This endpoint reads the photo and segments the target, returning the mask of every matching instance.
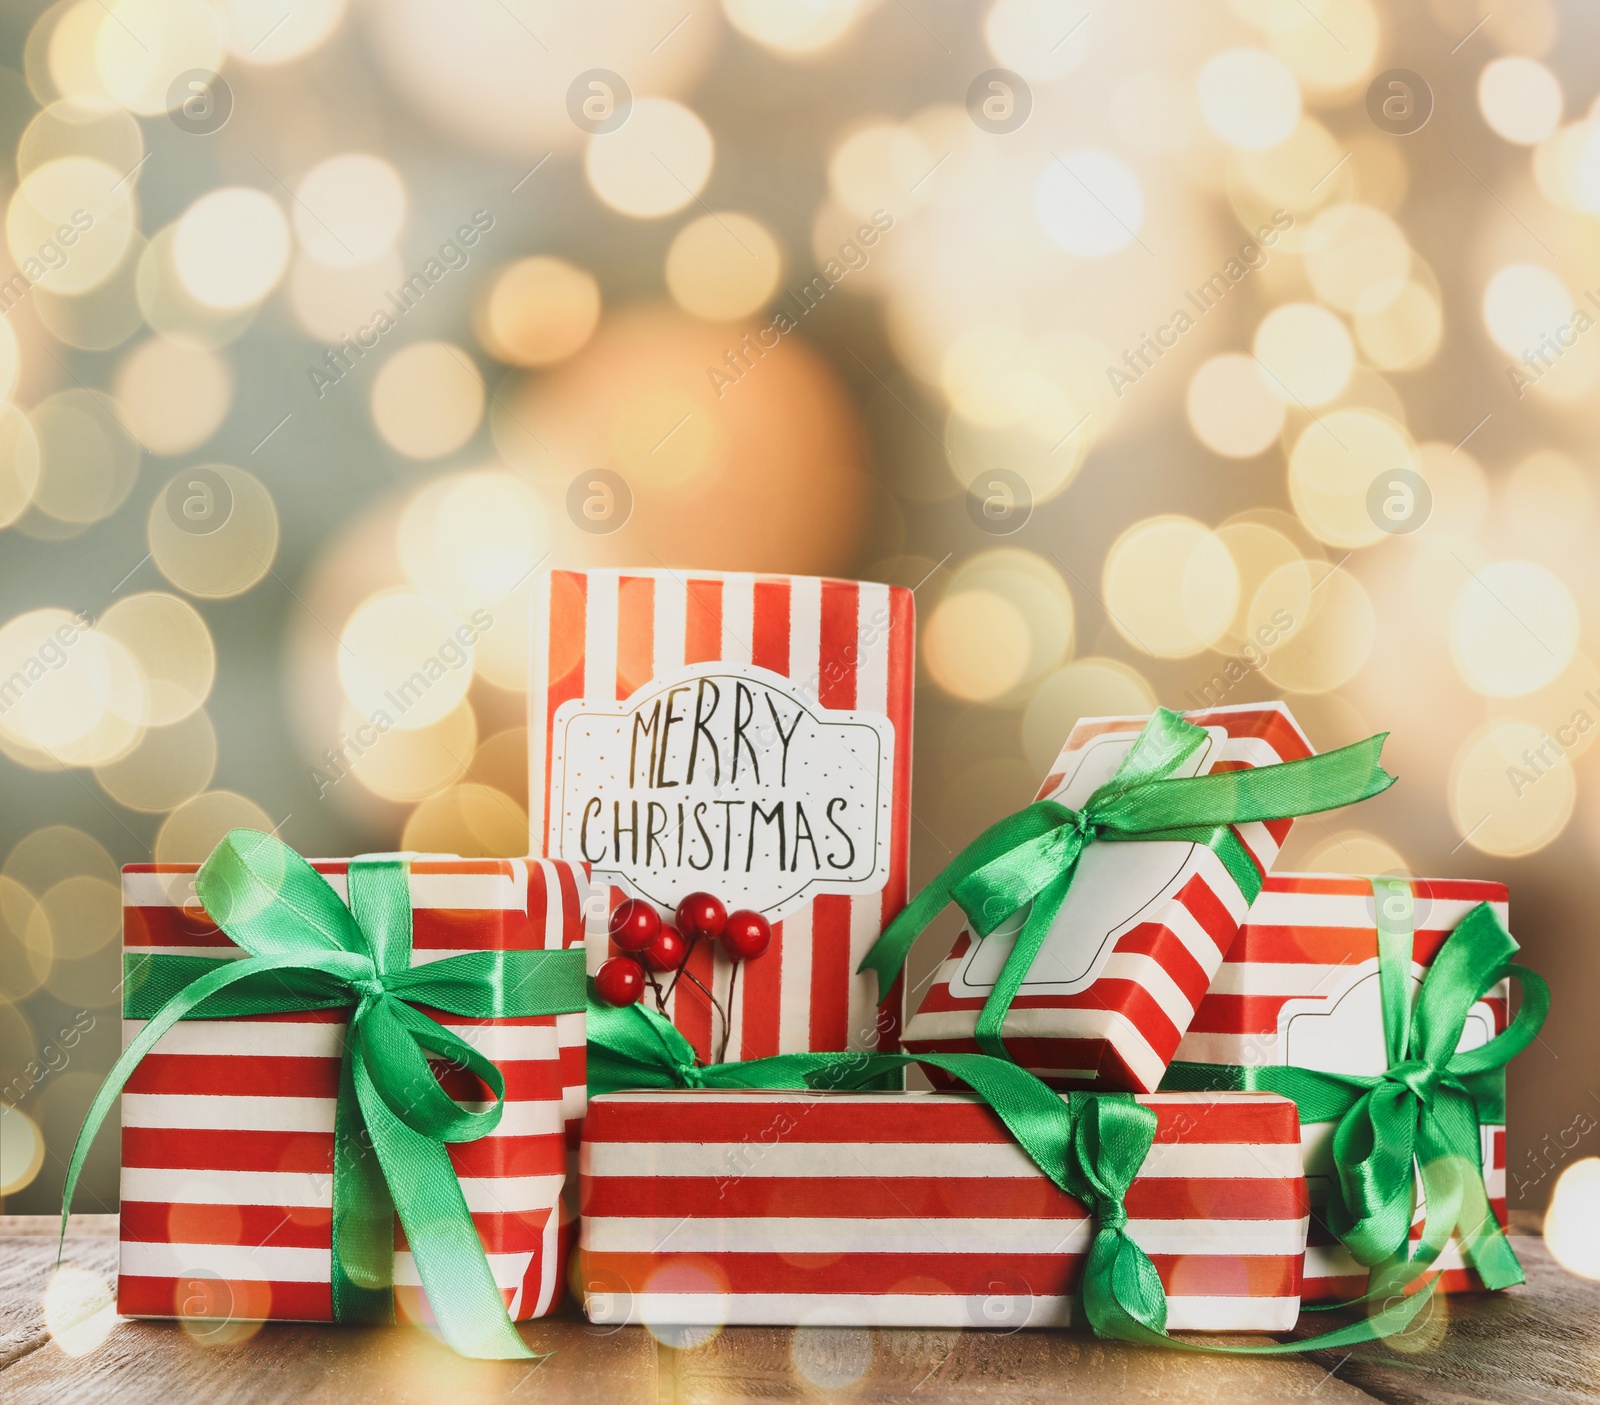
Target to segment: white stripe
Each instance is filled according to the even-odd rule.
[[[332,1098],[126,1093],[122,1096],[122,1127],[177,1129],[333,1133],[336,1101]],[[498,1125],[484,1140],[520,1136],[554,1135],[563,1132],[562,1106],[553,1100],[506,1101]],[[473,1103],[464,1105],[481,1112],[489,1104]]]
[[[880,1180],[964,1178],[1038,1180],[1040,1172],[1024,1150],[1014,1142],[937,1144],[876,1142],[606,1142],[585,1138],[582,1152],[584,1173],[596,1178],[685,1177],[708,1180],[781,1177],[820,1180],[869,1176]],[[1156,1141],[1139,1172],[1139,1178],[1300,1180],[1302,1152],[1298,1143],[1242,1144],[1168,1143]]]
[[[331,1272],[331,1250],[270,1245],[254,1247],[132,1241],[124,1240],[120,1246],[120,1273],[126,1276],[179,1277],[202,1273],[237,1282],[328,1283]],[[496,1285],[502,1289],[518,1287],[531,1259],[530,1252],[486,1254]],[[421,1284],[410,1251],[396,1251],[394,1263],[395,1284],[420,1288]]]
[[[1370,933],[1376,930],[1371,892],[1350,894],[1276,891],[1269,886],[1262,891],[1251,908],[1249,920],[1257,926],[1354,929]],[[1420,914],[1426,930],[1453,930],[1478,902],[1461,898],[1424,898],[1417,900],[1426,907]],[[1328,879],[1329,874],[1273,874],[1278,879]],[[1506,902],[1497,902],[1490,905],[1502,922],[1507,921],[1508,909]]]
[[[777,1325],[951,1328],[996,1327],[1054,1328],[1071,1325],[1073,1304],[1071,1297],[986,1297],[945,1294],[745,1294],[590,1293],[585,1304],[590,1320],[597,1323],[697,1325]],[[1299,1298],[1168,1296],[1168,1328],[1179,1331],[1279,1331],[1293,1328],[1299,1313]]]
[[[261,1205],[286,1208],[332,1208],[331,1176],[307,1172],[198,1170],[183,1168],[149,1168],[125,1166],[121,1172],[121,1200],[130,1202],[230,1205]],[[469,1209],[475,1213],[530,1212],[554,1206],[561,1196],[562,1174],[510,1177],[465,1177],[458,1179]]]
[[[722,576],[723,583],[722,604],[722,628],[720,654],[722,662],[751,664],[753,651],[753,620],[755,577],[740,573]]]
[[[686,583],[680,575],[658,571],[654,576],[653,643],[653,677],[659,678],[669,671],[680,668],[685,663],[688,598]]]
[[[781,969],[779,983],[779,1029],[778,1052],[783,1053],[809,1050],[812,955],[814,904],[809,903],[783,917],[782,925]]]
[[[582,1227],[583,1250],[596,1254],[909,1254],[1081,1254],[1089,1247],[1095,1230],[1088,1219],[912,1218],[903,1219],[798,1217],[678,1218],[633,1218],[586,1215]],[[1131,1218],[1127,1233],[1149,1254],[1199,1255],[1298,1256],[1305,1246],[1306,1220],[1146,1220]]]
[[[264,1021],[230,1019],[181,1021],[162,1036],[152,1052],[165,1055],[246,1058],[296,1057],[337,1059],[342,1057],[344,1022]],[[448,1023],[442,1026],[497,1062],[558,1060],[560,1054],[557,1033],[554,1023],[470,1025]],[[137,1020],[123,1020],[124,1048],[146,1024]]]
[[[1193,1017],[1194,1007],[1165,967],[1148,954],[1136,952],[1113,952],[1107,959],[1102,969],[1102,979],[1124,979],[1143,987],[1177,1029],[1183,1030]],[[1191,920],[1185,926],[1191,926],[1204,938],[1204,933]]]
[[[588,572],[586,576],[587,597],[584,660],[583,697],[595,700],[612,700],[616,697],[619,618],[618,603],[620,581],[617,572]]]
[[[609,1104],[634,1103],[657,1103],[667,1098],[687,1109],[697,1104],[720,1106],[736,1103],[789,1104],[813,1105],[824,1102],[831,1106],[854,1104],[868,1106],[885,1106],[886,1094],[879,1092],[862,1093],[774,1089],[768,1090],[729,1089],[708,1092],[683,1089],[624,1091],[598,1095],[596,1100]],[[1280,1094],[1255,1091],[1228,1092],[1223,1095],[1201,1091],[1164,1091],[1135,1094],[1135,1101],[1145,1106],[1194,1106],[1203,1108],[1224,1101],[1229,1105],[1284,1102]],[[917,1100],[943,1102],[981,1104],[983,1100],[975,1094],[927,1089],[896,1091],[892,1096],[902,1106]],[[1064,1092],[1057,1094],[1065,1099],[1071,1095]]]

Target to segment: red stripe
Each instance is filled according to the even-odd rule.
[[[632,1292],[806,1293],[828,1295],[911,1293],[986,1297],[998,1281],[1024,1283],[1040,1296],[1067,1296],[1075,1289],[1083,1256],[1075,1254],[822,1253],[802,1256],[770,1253],[670,1254],[596,1253],[585,1253],[585,1270],[603,1281],[620,1281]],[[1299,1290],[1300,1262],[1298,1256],[1236,1256],[1219,1248],[1215,1255],[1150,1255],[1169,1294],[1247,1298],[1296,1296]]]
[[[544,718],[546,759],[551,755],[554,721],[558,708],[568,700],[583,697],[587,627],[587,576],[582,572],[552,570],[550,574],[546,664],[548,676]],[[539,829],[548,813],[552,772],[546,764],[541,797],[530,797],[530,808],[540,812],[532,817],[535,828]],[[546,853],[546,832],[534,834],[535,852]]]
[[[705,1094],[673,1093],[649,1096],[601,1095],[589,1105],[585,1136],[592,1143],[725,1143],[736,1152],[746,1146],[756,1155],[763,1139],[811,1143],[1009,1145],[1014,1141],[997,1115],[984,1103],[962,1099],[871,1097],[859,1100],[824,1093],[752,1098]],[[1293,1102],[1271,1095],[1226,1094],[1208,1098],[1146,1101],[1158,1114],[1157,1139],[1192,1144],[1300,1144],[1300,1126]]]
[[[461,951],[539,949],[543,946],[543,876],[536,879],[541,897],[526,913],[513,909],[457,909],[413,908],[413,947],[420,951],[445,950]],[[190,947],[200,954],[238,950],[234,943],[214,927],[200,921],[194,909],[165,906],[147,907],[124,906],[124,947],[131,950],[153,947]],[[542,934],[530,941],[530,930]],[[529,915],[538,915],[530,929]]]
[[[622,576],[617,584],[616,697],[624,700],[654,677],[654,630],[655,582],[652,578]]]
[[[889,870],[880,913],[880,930],[885,929],[906,904],[909,894],[909,848],[914,689],[914,598],[910,590],[900,586],[890,587],[885,644],[888,652],[887,711],[894,730],[893,808]],[[880,992],[879,1035],[878,1048],[889,1053],[899,1048],[903,1022],[905,977],[903,971],[887,992]]]
[[[218,1096],[292,1097],[334,1099],[337,1095],[340,1061],[337,1057],[257,1056],[166,1054],[147,1054],[128,1081],[126,1092]],[[519,1102],[548,1101],[557,1096],[562,1076],[561,1060],[505,1060],[498,1065],[505,1076],[508,1099]],[[442,1069],[444,1086],[467,1099],[487,1099],[486,1089],[461,1071]]]
[[[271,1283],[251,1281],[220,1281],[209,1273],[190,1278],[119,1276],[117,1306],[120,1315],[140,1317],[180,1317],[200,1322],[221,1321],[231,1317],[244,1320],[332,1321],[331,1286],[325,1283]]]
[[[685,663],[714,662],[725,657],[722,645],[723,583],[719,580],[691,579],[686,583],[685,650]]]
[[[584,1213],[592,1217],[660,1217],[671,1223],[687,1215],[698,1219],[833,1218],[888,1220],[959,1218],[1035,1219],[1061,1222],[1086,1219],[1086,1208],[1043,1176],[1020,1178],[802,1176],[782,1177],[740,1173],[740,1162],[733,1160],[725,1177],[584,1176],[581,1184]],[[1124,1199],[1130,1217],[1155,1220],[1298,1220],[1308,1213],[1304,1182],[1299,1176],[1280,1180],[1253,1178],[1139,1178]],[[751,1149],[747,1165],[760,1169],[760,1149]]]
[[[771,1056],[779,1052],[779,1029],[785,942],[797,939],[789,925],[781,921],[774,924],[772,943],[760,960],[747,963],[740,978],[741,1022],[740,1060]],[[786,579],[762,579],[753,584],[751,664],[788,677],[790,664],[791,585]]]
[[[1204,997],[1212,979],[1212,972],[1206,970],[1195,958],[1181,938],[1166,925],[1151,922],[1139,924],[1119,938],[1115,948],[1117,952],[1144,955],[1156,961],[1167,973],[1182,992],[1193,1009]]]
[[[331,1208],[262,1205],[203,1204],[124,1200],[120,1207],[120,1235],[123,1242],[190,1243],[221,1245],[292,1247],[328,1250],[331,1245]]]

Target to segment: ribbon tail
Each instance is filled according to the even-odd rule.
[[[361,1106],[354,1074],[361,1031],[354,1019],[347,1030],[336,1106],[332,1200],[331,1285],[334,1319],[343,1323],[392,1323],[394,1319],[393,1274],[394,1242],[394,1207]]]
[[[373,1150],[389,1189],[435,1321],[446,1342],[461,1355],[478,1359],[537,1359],[511,1323],[501,1292],[493,1276],[445,1146],[407,1127],[389,1109],[362,1061],[356,1060],[353,1069],[355,1090],[371,1136]]]

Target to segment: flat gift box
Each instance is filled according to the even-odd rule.
[[[582,1148],[580,1267],[588,1317],[604,1323],[1038,1327],[1066,1325],[1093,1230],[1084,1205],[1059,1190],[1031,1161],[987,1104],[963,1092],[669,1092],[605,1093],[591,1103]],[[1153,1145],[1127,1196],[1128,1233],[1152,1258],[1168,1295],[1169,1325],[1177,1330],[1274,1331],[1292,1327],[1298,1314],[1307,1207],[1294,1103],[1269,1093],[1160,1093],[1139,1098],[1160,1118]]]
[[[719,1017],[691,980],[677,981],[667,1012],[706,1063],[792,1052],[897,1048],[901,992],[890,990],[880,1009],[875,977],[855,974],[862,956],[907,900],[914,604],[906,588],[819,578],[658,570],[554,571],[535,580],[530,698],[530,805],[535,851],[585,864],[613,886],[612,900],[647,898],[665,915],[694,890],[711,891],[731,910],[754,907],[774,924],[770,949],[742,965],[725,1052]],[[728,1009],[732,964],[703,943],[692,953],[687,970]],[[596,942],[589,951],[590,974],[615,950]]]
[[[1004,1022],[1005,1044],[1014,1060],[1056,1087],[1092,1087],[1147,1092],[1157,1087],[1247,912],[1248,899],[1219,857],[1203,844],[1146,841],[1092,844],[1084,851],[1070,891]],[[980,941],[964,928],[906,1028],[903,1043],[909,1052],[976,1052],[976,1023],[1026,914],[1026,908]],[[1193,775],[1293,761],[1311,755],[1313,750],[1283,703],[1220,707],[1183,715],[1206,732],[1209,740],[1181,774]],[[1082,719],[1075,725],[1037,796],[1078,808],[1113,774],[1148,721],[1145,717]],[[1269,871],[1293,822],[1278,820],[1237,825],[1233,829],[1259,870]]]
[[[122,1097],[122,1156],[118,1311],[125,1316],[332,1321],[330,1276],[334,1119],[347,1012],[335,1009],[180,1022],[164,1035],[131,1076]],[[477,1019],[426,1011],[501,1067],[506,1082],[504,1115],[492,1135],[446,1147],[512,1320],[539,1318],[559,1302],[574,1222],[569,1183],[569,1145],[575,1148],[587,1099],[583,1012],[528,1018]],[[604,904],[581,867],[549,861],[417,856],[409,864],[414,968],[441,957],[479,950],[563,949],[584,944],[586,921],[603,933]],[[245,954],[211,922],[195,895],[196,865],[131,865],[123,869],[124,954],[222,957]],[[414,1264],[396,1224],[396,1315],[402,1320],[431,1320]],[[444,1089],[468,1104],[488,1091],[464,1068],[437,1069]],[[346,902],[346,860],[318,860],[311,864]],[[123,1020],[125,1046],[144,1027],[142,1020]]]
[[[1178,1049],[1180,1061],[1241,1066],[1289,1065],[1350,1074],[1382,1074],[1386,1058],[1378,966],[1378,937],[1373,890],[1368,879],[1324,874],[1270,874]],[[1366,1291],[1369,1272],[1338,1244],[1322,1217],[1333,1176],[1333,1122],[1313,1122],[1300,1129],[1313,1214],[1306,1258],[1304,1297],[1307,1302],[1354,1299]],[[1455,926],[1478,904],[1488,902],[1503,923],[1507,915],[1507,888],[1501,883],[1474,880],[1418,879],[1411,882],[1415,920],[1412,975],[1417,986]],[[1459,1049],[1476,1048],[1507,1028],[1509,985],[1503,981],[1471,1008]],[[1503,1228],[1507,1222],[1504,1126],[1481,1128],[1485,1183],[1491,1208]],[[1438,1259],[1440,1290],[1457,1291],[1483,1287],[1475,1271],[1464,1264],[1456,1237]],[[1411,1239],[1420,1240],[1423,1212],[1420,1197]]]

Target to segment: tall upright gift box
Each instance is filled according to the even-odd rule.
[[[612,902],[644,898],[666,915],[691,892],[708,891],[730,909],[755,909],[773,923],[772,946],[734,982],[734,967],[721,952],[699,944],[666,1007],[704,1062],[748,1059],[789,1052],[895,1048],[899,1030],[899,988],[885,991],[881,1009],[874,978],[855,971],[864,953],[906,901],[913,667],[913,599],[906,588],[808,577],[660,570],[551,570],[535,582],[530,707],[530,811],[536,846],[552,857],[589,864],[612,888]],[[609,955],[599,942],[588,953],[592,973]]]
[[[334,1226],[337,1175],[372,1167],[369,1127],[336,1156],[336,1116],[351,1007],[323,1000],[322,1007],[178,1021],[136,1066],[122,1094],[122,1161],[118,1311],[128,1316],[329,1321],[336,1317]],[[499,1124],[488,1136],[447,1145],[449,1168],[458,1180],[495,1284],[513,1321],[542,1317],[561,1299],[565,1256],[576,1227],[567,1176],[569,1145],[575,1148],[585,1106],[584,1015],[577,1005],[568,1013],[467,1017],[418,1004],[421,1011],[498,1066],[506,1087]],[[554,861],[408,856],[395,864],[409,902],[407,963],[413,974],[467,953],[560,952],[583,945],[589,921],[603,938],[605,916],[583,867]],[[197,899],[194,864],[140,864],[123,869],[126,1038],[131,1043],[172,988],[212,966],[228,967],[246,956]],[[397,1223],[393,1231],[393,1313],[403,1321],[432,1318],[409,1246]],[[446,1094],[472,1108],[487,1092],[469,1067],[429,1061]],[[352,860],[311,863],[344,905],[350,906]],[[278,975],[283,992],[304,978],[289,970]],[[180,979],[154,994],[174,968]],[[484,996],[503,1006],[510,992]]]

